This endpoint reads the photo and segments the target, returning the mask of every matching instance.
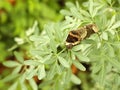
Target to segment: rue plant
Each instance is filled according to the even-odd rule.
[[[23,39],[24,42],[28,42],[29,46],[28,55],[30,59],[24,60],[23,56],[19,53],[17,52],[13,52],[16,57],[17,61],[7,61],[3,63],[6,66],[11,67],[15,67],[11,74],[4,78],[2,82],[9,82],[10,80],[14,80],[14,82],[9,89],[10,90],[17,90],[18,86],[21,90],[27,90],[29,89],[36,90],[40,89],[45,90],[72,90],[73,83],[74,84],[78,85],[83,84],[82,90],[109,90],[111,89],[116,90],[120,89],[120,75],[119,77],[120,71],[120,32],[119,34],[120,28],[120,16],[119,9],[120,7],[114,7],[114,2],[116,1],[106,0],[89,0],[88,2],[84,2],[81,6],[76,1],[76,5],[75,5],[71,3],[70,2],[66,3],[67,9],[63,10],[61,10],[61,13],[66,17],[63,21],[55,23],[53,22],[46,24],[42,33],[39,33],[39,30],[36,23],[26,32],[27,39]],[[99,30],[98,34],[94,34],[92,35],[88,38],[80,42],[80,44],[75,46],[71,49],[67,49],[65,45],[65,42],[68,35],[69,31],[74,30],[75,30],[80,27],[89,24],[93,24],[93,23],[97,25]],[[89,72],[85,78],[90,77],[91,82],[86,82],[82,81],[82,77],[80,77],[80,74],[89,69],[90,73]],[[80,70],[76,76],[72,71],[71,66],[73,65]],[[33,77],[34,77],[37,76],[40,81],[39,85],[37,85]],[[87,83],[89,88],[85,89],[85,84],[83,83]],[[85,64],[89,65],[89,67],[84,67]]]

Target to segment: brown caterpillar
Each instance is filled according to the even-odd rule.
[[[74,30],[70,31],[67,37],[66,42],[65,44],[68,49],[70,49],[74,46],[80,43],[80,41],[81,41],[86,38],[90,37],[90,35],[95,33],[98,32],[98,29],[96,25],[94,24],[90,24],[88,25],[87,25],[77,29],[78,30]]]

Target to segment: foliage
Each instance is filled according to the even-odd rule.
[[[120,1],[102,0],[90,0],[86,2],[85,2],[81,5],[79,5],[76,1],[76,5],[73,4],[69,2],[66,5],[68,9],[64,10],[61,10],[61,14],[65,15],[65,20],[60,22],[54,23],[52,22],[46,25],[45,26],[41,34],[39,31],[37,27],[36,28],[36,23],[34,24],[32,29],[29,29],[26,33],[26,34],[28,38],[26,42],[30,43],[29,44],[29,49],[28,54],[29,52],[30,59],[24,60],[22,55],[21,55],[17,52],[14,53],[17,59],[17,61],[7,61],[3,63],[5,66],[10,67],[15,67],[15,68],[11,74],[6,77],[1,81],[6,82],[7,82],[11,80],[15,80],[13,85],[8,89],[11,90],[16,90],[19,85],[20,90],[27,90],[27,88],[34,90],[38,90],[38,88],[44,90],[73,90],[72,87],[74,84],[78,85],[82,82],[82,87],[80,87],[84,90],[119,90],[120,88],[119,76],[120,64],[120,47],[119,49],[120,43],[120,14],[119,9],[120,3],[117,7],[116,3]],[[91,37],[87,39],[82,41],[79,45],[75,46],[71,49],[67,49],[65,46],[65,41],[69,31],[72,30],[76,29],[81,26],[83,26],[90,23],[94,23],[98,26],[99,30],[98,34],[95,34],[91,36]],[[72,65],[76,66],[79,70],[79,74],[77,75],[73,74],[71,68]],[[41,82],[37,88],[37,86],[33,78],[35,76],[37,76],[40,81],[41,79]],[[88,72],[88,68],[90,69],[90,73],[83,73],[83,70],[84,71]],[[86,67],[85,68],[84,63],[89,65],[91,67]],[[89,82],[87,82],[87,78],[88,79],[92,80]],[[86,74],[86,77],[82,77],[85,76]],[[83,74],[82,76],[80,75]],[[87,86],[86,88],[84,87]]]
[[[40,0],[0,0],[0,42],[0,51],[4,52],[3,53],[0,58],[0,62],[1,62],[7,57],[11,55],[9,51],[8,53],[8,49],[12,47],[15,43],[15,41],[13,39],[16,37],[25,38],[25,32],[29,26],[30,28],[36,19],[37,21],[38,19],[39,24],[38,26],[40,29],[43,28],[43,25],[48,22],[52,20],[53,21],[57,21],[62,19],[62,15],[59,14],[58,11],[60,8],[61,7],[57,1],[55,3],[54,0],[50,3],[47,2],[49,1],[44,0],[38,1]],[[19,45],[15,45],[14,48],[15,48]],[[50,4],[53,3],[53,6]],[[50,13],[49,15],[47,14]],[[24,47],[19,47],[22,48]],[[54,8],[55,7],[57,8]]]

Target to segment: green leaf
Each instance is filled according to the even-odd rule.
[[[37,57],[40,56],[38,57],[45,55],[47,55],[51,52],[43,50],[39,50],[33,49],[35,50],[31,50],[30,52],[32,55],[32,56]],[[42,48],[42,47],[41,46],[41,48]]]
[[[120,69],[120,62],[117,60],[113,58],[108,57],[106,56],[109,61],[112,65],[114,67],[118,69],[119,71]]]
[[[60,65],[56,64],[56,70],[58,74],[61,74],[62,72]]]
[[[75,7],[75,5],[73,3],[69,2],[67,2],[66,5],[68,8]]]
[[[27,72],[26,75],[27,73],[26,77],[27,75],[26,79],[31,79],[35,74],[36,76],[36,69],[33,68],[35,67],[30,67]]]
[[[96,17],[95,16],[98,12],[99,9],[103,7],[103,5],[101,5],[97,7],[93,10],[93,14],[92,17]]]
[[[61,10],[60,13],[64,15],[70,16],[71,14],[69,11],[65,10]]]
[[[81,82],[81,80],[73,74],[72,73],[71,80],[72,82],[76,84],[80,84]]]
[[[100,71],[99,78],[100,85],[104,86],[102,85],[104,85],[105,77],[105,71],[104,60],[102,62],[102,67]]]
[[[23,63],[24,59],[22,55],[19,53],[15,51],[14,54],[16,58],[19,62]]]
[[[61,80],[59,81],[61,81],[61,85],[65,84],[66,74],[66,72],[63,72],[61,76],[62,76]]]
[[[109,29],[108,31],[113,35],[115,35],[115,30]]]
[[[49,44],[54,53],[58,52],[57,51],[56,48],[56,44],[54,39],[53,32],[54,29],[53,26],[55,24],[51,23],[53,24],[49,24],[45,26],[45,29],[47,34],[50,39],[50,44]]]
[[[11,74],[7,76],[3,79],[2,80],[3,82],[7,82],[12,80],[18,77],[20,75],[16,74],[13,74],[15,75]]]
[[[26,81],[27,73],[28,72],[23,72],[25,73],[21,74],[19,80],[20,78],[20,82],[22,82]]]
[[[79,53],[79,54],[76,53],[77,58],[78,56],[79,61],[89,62],[90,60],[88,57]]]
[[[2,63],[4,64],[3,65],[7,66],[8,67],[14,67],[22,65],[21,64],[15,61],[6,61]]]
[[[15,82],[14,84],[10,86],[8,90],[17,90],[17,88],[18,82]]]
[[[46,75],[45,69],[44,65],[40,65],[40,67],[38,71],[38,78],[39,80],[43,79]]]
[[[22,67],[22,64],[21,66],[17,66],[13,71],[12,74],[15,75],[13,74],[18,74],[20,71]]]
[[[65,76],[65,81],[66,85],[71,79],[71,75],[72,75],[71,69],[68,69]]]
[[[98,42],[97,44],[97,48],[98,50],[101,46],[102,45],[101,42]]]
[[[52,40],[53,38],[52,32],[53,28],[52,26],[54,25],[51,24],[49,24],[45,26],[45,30],[49,38]]]
[[[45,56],[44,59],[40,60],[43,62],[40,63],[44,62],[43,63],[48,62],[48,60],[51,60],[52,56],[52,52],[51,54]]]
[[[74,2],[76,3],[76,8],[79,9],[80,9],[80,6],[78,1]]]
[[[118,21],[109,29],[115,29],[119,27],[120,27],[120,21]]]
[[[24,61],[25,66],[26,65],[30,65],[37,66],[41,63],[40,62],[33,60],[28,60]]]
[[[53,25],[54,24],[48,24],[50,25],[46,25],[45,29],[47,34],[50,39],[50,46],[54,53],[58,52],[57,51],[56,48],[56,44],[52,33],[53,31],[51,30],[54,30]]]
[[[63,25],[62,25],[63,27],[62,27],[62,30],[63,30],[70,27],[69,26],[70,25],[69,22],[72,22],[73,21],[73,18],[69,16],[65,16],[65,19],[67,22],[64,21],[64,22],[62,22]],[[67,34],[68,34],[68,31]],[[65,26],[64,25],[65,25]],[[68,25],[68,26],[67,25]],[[66,26],[67,26],[67,27]]]
[[[110,28],[113,24],[115,21],[115,19],[116,15],[113,15],[109,23],[108,28]]]
[[[40,85],[39,83],[39,88],[42,88],[49,85],[53,83],[53,80],[46,80],[48,81],[43,81]]]
[[[73,63],[78,69],[82,71],[86,71],[86,69],[81,63],[76,60],[74,60]]]
[[[26,79],[31,79],[36,73],[36,71],[35,70],[31,71],[27,76]]]
[[[90,17],[90,15],[87,11],[80,9],[79,10],[83,16]]]
[[[80,43],[85,44],[95,44],[95,41],[91,39],[87,39],[85,40],[84,40]]]
[[[93,16],[93,0],[89,0],[89,11],[91,16]]]
[[[120,42],[118,41],[117,41],[112,44],[112,45],[118,48],[119,48],[120,44]]]
[[[63,85],[64,85],[64,83],[59,77],[59,81],[58,79],[55,84],[54,83],[54,87],[50,90],[64,90],[65,89]]]
[[[115,57],[115,55],[114,48],[110,45],[109,44],[107,50],[108,48],[108,55],[111,57]]]
[[[47,79],[49,80],[53,79],[53,78],[56,73],[56,64],[52,65],[48,73],[47,74]]]
[[[72,48],[73,51],[77,51],[81,50],[83,46],[81,45],[77,45]]]
[[[38,87],[35,81],[36,80],[30,79],[29,81],[30,85],[32,88],[32,90],[38,90]]]
[[[20,78],[20,85],[22,90],[27,90],[27,86]]]
[[[50,46],[54,53],[58,53],[57,52],[56,44],[54,40],[50,40]]]
[[[106,0],[111,6],[112,2],[111,0],[110,0]]]
[[[105,40],[108,40],[108,33],[107,32],[103,32],[102,34],[102,38]]]
[[[70,67],[68,62],[62,57],[58,56],[58,59],[59,61],[64,67],[69,68]]]
[[[32,41],[40,41],[41,36],[33,35],[28,38]]]
[[[61,39],[62,35],[61,28],[59,23],[57,23],[57,25],[56,23],[54,28],[55,30],[55,34],[56,38],[60,39],[57,41],[62,41],[62,37]]]
[[[99,61],[98,63],[95,63],[97,64],[93,66],[92,71],[94,74],[99,72],[101,69],[102,65]]]
[[[69,60],[73,59],[71,60],[76,60],[76,57],[75,52],[72,51],[68,54],[72,56],[68,58],[70,59]]]
[[[79,13],[75,7],[71,8],[70,9],[70,10],[74,17],[75,17],[82,20],[83,19],[83,15],[82,17],[81,13]]]
[[[44,64],[52,64],[56,61],[56,57],[52,56],[50,59],[45,61]]]
[[[35,20],[33,27],[31,28],[26,31],[26,35],[29,36],[34,33],[37,27],[38,22],[36,21]]]

